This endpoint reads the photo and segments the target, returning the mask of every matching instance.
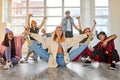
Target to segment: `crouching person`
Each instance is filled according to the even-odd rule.
[[[94,48],[90,48],[91,52],[92,50],[92,55],[90,56],[89,57],[86,61],[85,63],[91,63],[91,60],[95,58],[96,56],[97,55],[98,55],[101,61],[107,63],[109,63],[109,60],[111,60],[110,63],[111,63],[110,67],[111,69],[115,69],[116,67],[115,63],[119,61],[119,56],[117,50],[115,49],[114,40],[117,36],[114,34],[108,37],[107,37],[106,33],[101,31],[97,36],[97,38],[101,41],[99,42],[98,43],[95,47],[94,45]]]
[[[18,36],[14,37],[13,32],[8,29],[6,29],[6,33],[4,39],[4,40],[0,46],[1,50],[0,51],[1,55],[0,53],[1,56],[0,57],[2,62],[5,61],[5,66],[2,68],[7,69],[13,67],[13,64],[17,64],[22,57],[22,46],[24,42],[24,40],[22,36]]]

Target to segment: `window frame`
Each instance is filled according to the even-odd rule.
[[[11,9],[9,10],[10,12],[8,14],[6,12],[5,16],[8,15],[6,20],[9,20],[7,22],[12,23],[12,18],[16,19],[23,18],[24,20],[27,21],[27,16],[29,12],[29,9],[32,9],[35,8],[35,9],[43,8],[44,12],[43,12],[44,14],[41,16],[41,15],[35,16],[35,17],[38,17],[38,18],[43,18],[43,16],[46,16],[47,14],[46,14],[47,13],[46,11],[48,8],[50,9],[53,8],[53,9],[56,8],[57,9],[57,8],[61,8],[62,11],[61,11],[62,15],[60,16],[57,15],[57,16],[51,16],[50,14],[49,16],[46,17],[53,17],[54,18],[54,17],[61,17],[61,22],[63,17],[64,18],[66,16],[64,15],[65,10],[67,7],[68,9],[73,8],[73,9],[75,8],[75,9],[78,8],[79,10],[80,11],[79,16],[81,16],[81,19],[82,21],[81,22],[82,24],[84,24],[85,26],[87,26],[85,25],[87,23],[87,24],[90,24],[88,26],[91,25],[93,19],[95,19],[100,17],[100,18],[107,18],[108,19],[108,24],[107,24],[107,27],[109,29],[108,26],[110,26],[110,24],[109,24],[109,14],[108,14],[108,16],[97,16],[95,15],[95,8],[108,8],[109,9],[109,0],[108,0],[108,6],[95,6],[95,0],[92,1],[92,2],[91,1],[86,1],[86,0],[80,0],[80,3],[79,4],[80,4],[80,6],[74,6],[74,7],[71,7],[71,6],[65,6],[64,2],[65,3],[64,0],[61,0],[62,1],[62,6],[61,7],[56,7],[56,6],[49,7],[49,6],[48,7],[46,2],[47,0],[43,0],[44,1],[44,6],[43,7],[29,7],[29,0],[26,0],[26,5],[27,7],[22,7],[20,9],[26,9],[26,15],[25,16],[11,16],[12,15],[12,9],[16,9],[15,7],[12,7],[12,5],[11,4],[12,4],[12,0],[8,0],[9,2],[6,3],[11,3],[11,4],[9,4],[10,7],[9,9]],[[88,13],[90,13],[88,14],[88,18],[90,18],[88,19],[85,17],[86,15],[84,13],[86,13],[87,10],[86,5],[83,4],[83,3],[89,4],[91,6],[89,7]],[[51,26],[52,27],[53,26],[53,27],[57,25],[48,25],[46,23],[44,24],[44,28],[46,28],[47,26]],[[13,27],[16,26],[17,29],[17,26],[20,27],[20,25],[13,25],[13,24],[11,24],[11,27]],[[24,25],[23,24],[21,24],[21,27],[22,27],[28,23],[26,21]],[[97,26],[106,26],[106,25],[96,25],[96,28]],[[75,19],[76,16],[72,16]],[[8,9],[4,10],[7,11]],[[4,1],[7,1],[7,0],[4,0]],[[6,7],[3,7],[3,8],[6,8]],[[3,15],[5,12],[3,12]],[[57,24],[60,25],[60,24]],[[86,22],[86,21],[88,21]],[[38,24],[40,24],[38,23]],[[5,4],[5,3],[4,3]],[[7,4],[6,4],[7,5]],[[82,4],[83,4],[83,5]],[[88,6],[87,6],[88,7]],[[11,11],[10,10],[11,10]],[[109,10],[108,10],[109,11]],[[109,12],[108,12],[109,13]],[[9,14],[10,13],[10,14]],[[76,23],[77,24],[77,23]],[[76,32],[75,33],[76,33]]]
[[[104,25],[104,24],[98,25],[98,24],[96,25],[96,31],[97,33],[100,32],[102,30],[105,31],[106,33],[109,33],[109,26],[111,25],[109,24],[109,17],[110,17],[109,15],[111,14],[109,13],[109,9],[111,9],[109,8],[109,0],[108,0],[108,6],[94,6],[95,8],[94,9],[96,10],[96,8],[101,8],[101,9],[108,9],[108,15],[96,15],[96,12],[95,12],[95,20],[96,18],[107,19],[108,20],[108,24],[106,24]],[[97,30],[97,25],[99,27],[101,26],[101,29],[98,28]],[[102,28],[106,26],[105,30]],[[106,30],[106,31],[105,30]]]

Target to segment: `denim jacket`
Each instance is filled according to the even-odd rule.
[[[64,34],[66,32],[67,26],[67,19],[65,18],[62,19],[63,25],[63,27],[62,27]],[[74,21],[72,17],[70,17],[71,30],[73,33],[73,27],[72,26],[74,25]]]

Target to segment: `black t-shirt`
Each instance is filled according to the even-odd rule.
[[[37,27],[35,28],[30,28],[30,32],[33,33],[38,34],[39,32],[39,28]],[[31,40],[36,40],[34,38],[30,37]]]
[[[81,41],[78,43],[85,43],[87,41],[88,37],[85,38]],[[79,34],[83,34],[82,30],[79,30]]]

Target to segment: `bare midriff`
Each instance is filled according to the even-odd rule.
[[[65,53],[64,52],[62,47],[58,47],[58,49],[57,53],[61,54]]]

